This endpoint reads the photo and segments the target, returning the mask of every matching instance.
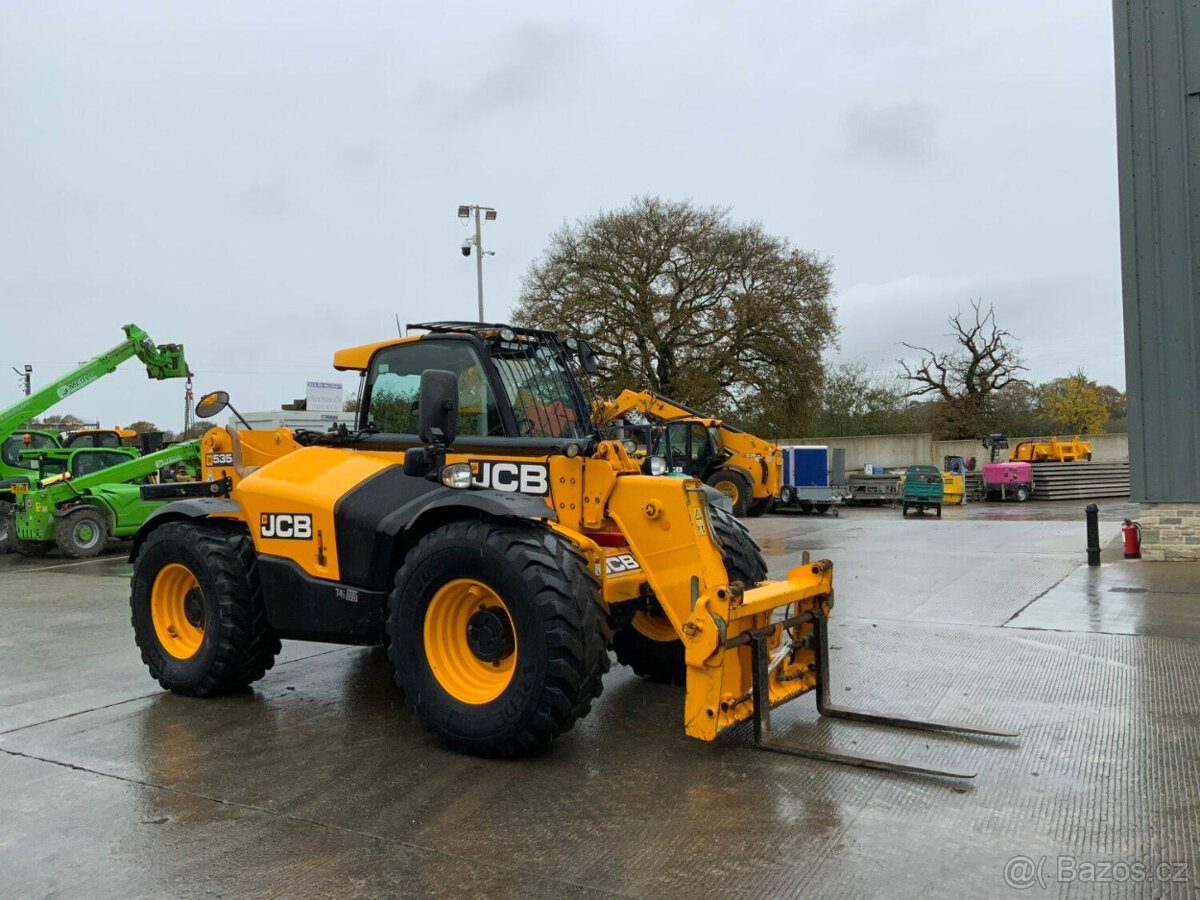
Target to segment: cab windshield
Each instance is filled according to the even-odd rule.
[[[475,350],[464,341],[421,341],[401,344],[380,351],[373,363],[365,396],[365,408],[361,415],[362,425],[384,433],[416,435],[421,373],[428,369],[447,370],[455,374],[459,383],[457,434],[477,436],[504,436],[505,428],[485,373]]]
[[[530,341],[497,344],[493,350],[493,359],[515,418],[519,436],[574,439],[586,437],[591,430],[582,398],[562,359],[551,347]]]
[[[0,447],[0,456],[5,464],[12,467],[33,470],[37,469],[38,465],[36,459],[22,459],[19,454],[23,450],[34,450],[57,446],[57,442],[51,436],[35,433],[17,433],[4,440]]]

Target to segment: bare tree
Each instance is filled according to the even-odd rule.
[[[1012,333],[996,324],[993,305],[988,305],[985,311],[979,301],[971,300],[972,315],[965,316],[961,310],[948,319],[956,345],[955,350],[939,352],[927,347],[902,343],[909,349],[921,354],[920,362],[913,364],[899,359],[904,378],[912,385],[908,393],[910,397],[933,396],[939,401],[934,420],[935,431],[946,437],[968,437],[983,429],[990,401],[996,393],[1011,385],[1024,382],[1017,374],[1025,369],[1013,344]]]

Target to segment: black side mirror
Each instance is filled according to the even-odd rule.
[[[599,371],[596,353],[594,349],[586,339],[578,339],[578,350],[580,366],[584,373],[591,375],[596,375]]]
[[[224,391],[215,391],[202,397],[196,405],[195,410],[196,417],[207,419],[219,414],[229,406],[229,394]]]
[[[458,411],[458,382],[456,374],[443,370],[429,369],[422,372],[419,391],[418,436],[423,444],[433,444],[450,447],[456,438]]]

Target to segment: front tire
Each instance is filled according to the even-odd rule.
[[[1030,495],[1028,488],[1022,485],[1016,489],[1015,498],[1018,502],[1024,502],[1028,500]]]
[[[131,585],[131,621],[144,664],[162,687],[182,695],[205,697],[234,692],[258,680],[272,667],[282,644],[267,622],[256,568],[253,544],[246,533],[223,527],[191,522],[167,522],[150,533],[137,553]]]
[[[633,669],[636,674],[656,683],[683,685],[687,679],[683,646],[668,619],[654,603],[650,612],[638,612],[630,624],[617,632],[612,643],[619,662]],[[715,536],[721,548],[727,574],[731,581],[738,581],[746,588],[754,587],[766,578],[767,566],[761,552],[746,528],[733,515],[718,507],[710,507],[711,519]]]
[[[482,520],[452,522],[427,534],[409,551],[389,597],[388,652],[407,703],[423,724],[451,749],[482,756],[510,757],[543,749],[588,713],[610,665],[608,651],[611,635],[597,580],[574,545],[547,528]]]
[[[107,541],[109,532],[107,517],[102,510],[85,506],[69,513],[58,521],[55,531],[56,543],[59,549],[71,557],[79,559],[93,558],[102,552]]]

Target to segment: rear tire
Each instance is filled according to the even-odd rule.
[[[6,502],[0,502],[0,555],[14,551],[15,524],[12,504]]]
[[[511,757],[543,749],[588,713],[611,663],[608,654],[611,632],[597,581],[574,545],[547,528],[485,520],[467,520],[449,523],[427,534],[409,552],[395,579],[387,613],[388,653],[409,709],[450,749],[487,757]]]
[[[56,526],[55,534],[57,547],[71,557],[79,559],[93,558],[102,552],[107,542],[109,531],[107,517],[103,511],[94,507],[85,506],[71,512],[59,520]]]
[[[769,497],[752,502],[747,511],[747,517],[760,517],[765,514],[770,512],[774,506],[774,499]]]
[[[1026,502],[1029,498],[1029,490],[1025,486],[1021,486],[1016,489],[1014,496],[1018,502]]]
[[[939,504],[936,508],[936,517],[940,519],[941,517],[942,519],[942,508]]]
[[[636,674],[656,683],[683,685],[687,679],[683,645],[664,614],[655,615],[639,612],[631,623],[617,632],[612,643],[619,662],[633,669]],[[766,578],[767,567],[761,552],[746,528],[731,514],[717,507],[711,507],[711,520],[730,581],[740,581],[745,588],[754,587]],[[673,637],[666,640],[668,630]]]
[[[131,621],[144,664],[162,687],[182,695],[205,697],[237,691],[260,679],[272,667],[282,644],[267,622],[256,568],[254,546],[246,533],[210,524],[190,522],[169,522],[153,530],[138,550],[131,585]]]
[[[817,503],[814,507],[816,512],[819,514],[824,514],[828,512],[832,504],[826,503]]]
[[[733,514],[738,517],[746,516],[752,499],[749,480],[739,472],[732,470],[723,470],[715,473],[707,479],[707,484],[719,490],[729,498],[732,506]]]
[[[17,537],[15,527],[15,520],[9,519],[12,524],[12,532],[11,543],[12,547],[19,555],[29,558],[38,558],[47,555],[55,546],[53,542],[29,541]]]

